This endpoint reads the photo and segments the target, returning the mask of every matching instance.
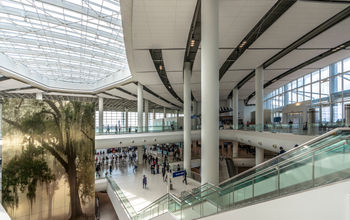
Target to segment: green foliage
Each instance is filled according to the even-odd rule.
[[[26,147],[26,149],[20,155],[16,155],[3,167],[2,174],[2,200],[3,204],[13,207],[18,205],[18,189],[22,192],[27,191],[26,195],[31,203],[35,200],[36,188],[38,181],[42,183],[48,183],[56,178],[52,173],[46,162],[43,158],[45,154],[44,149],[40,147],[35,147],[31,144]]]

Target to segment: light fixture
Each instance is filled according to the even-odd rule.
[[[298,102],[294,105],[299,106],[302,104],[299,102]]]
[[[195,44],[195,40],[193,38],[190,43],[190,45],[192,48]]]
[[[163,69],[162,65],[160,65],[159,68],[161,71]]]

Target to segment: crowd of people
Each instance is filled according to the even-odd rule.
[[[112,175],[113,169],[116,169],[118,166],[123,167],[127,167],[128,164],[132,164],[130,165],[136,164],[136,147],[130,147],[128,148],[116,148],[104,150],[97,150],[95,153],[95,167],[96,177],[99,178],[104,175],[105,176]]]

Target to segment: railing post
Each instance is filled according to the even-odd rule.
[[[252,200],[254,200],[254,178],[253,176],[252,183]]]
[[[276,170],[277,168],[277,179],[278,177],[277,181],[277,185],[278,189],[277,188],[278,192],[278,196],[280,196],[280,169],[277,165]]]
[[[235,185],[233,185],[232,188],[233,188],[232,195],[232,207],[234,208],[235,207],[234,198],[235,198],[234,195]]]
[[[314,188],[315,184],[315,157],[314,159],[315,155],[313,152],[312,157],[312,185]]]

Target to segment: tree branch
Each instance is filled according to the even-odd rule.
[[[42,143],[42,147],[49,151],[60,163],[64,168],[66,171],[67,173],[68,171],[68,164],[55,149],[48,144],[46,143]]]
[[[94,145],[94,139],[89,136],[82,128],[81,131]]]
[[[47,99],[43,100],[47,103],[56,114],[57,118],[61,118],[61,114],[59,110],[55,104],[50,100],[45,100]]]
[[[22,133],[26,133],[24,129],[23,129],[21,125],[20,127],[20,124],[16,122],[3,117],[2,116],[2,120],[9,124],[10,125],[14,126],[16,128],[22,132]]]

